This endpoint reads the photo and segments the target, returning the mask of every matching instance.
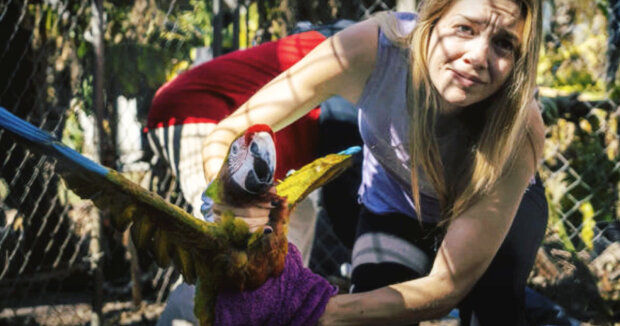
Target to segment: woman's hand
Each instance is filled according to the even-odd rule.
[[[203,203],[201,209],[201,211],[205,219],[209,221],[216,222],[220,221],[224,212],[231,212],[236,217],[242,218],[249,226],[251,233],[262,227],[265,228],[264,232],[269,233],[273,231],[270,226],[267,225],[271,211],[276,206],[269,202],[263,202],[252,205],[251,206],[239,207],[223,204],[214,203],[212,199],[205,194],[202,197]],[[277,189],[273,186],[269,191],[269,193],[275,194]]]
[[[269,214],[272,206],[233,207],[232,206],[222,205],[215,204],[213,208],[214,214],[214,218],[216,222],[220,220],[222,213],[226,211],[231,211],[235,217],[241,218],[249,225],[251,233],[259,228],[265,226],[269,221]],[[268,226],[265,231],[268,232],[267,230]]]

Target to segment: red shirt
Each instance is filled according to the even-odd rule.
[[[216,123],[230,114],[244,103],[260,88],[301,59],[316,46],[326,38],[318,32],[311,31],[290,36],[277,41],[269,42],[249,49],[232,52],[197,66],[181,74],[160,88],[153,99],[147,121],[148,129],[188,123]],[[288,170],[298,168],[314,159],[318,140],[318,123],[319,109],[315,108],[305,116],[286,128],[276,133],[277,167],[276,178],[282,179]]]

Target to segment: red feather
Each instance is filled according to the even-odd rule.
[[[264,124],[255,124],[246,130],[244,139],[245,141],[245,145],[248,146],[251,140],[252,135],[259,132],[266,132],[270,133],[275,145],[276,141],[275,135],[272,130],[268,125]]]

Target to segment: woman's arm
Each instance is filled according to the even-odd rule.
[[[349,27],[323,42],[296,64],[267,84],[231,115],[220,122],[211,134],[206,138],[202,152],[204,169],[207,180],[213,179],[219,171],[228,148],[234,137],[252,125],[259,123],[268,124],[275,130],[281,129],[303,116],[311,109],[326,99],[334,95],[339,95],[353,102],[357,101],[374,66],[377,46],[377,27],[374,21],[370,20]]]
[[[399,325],[442,317],[461,301],[487,269],[509,230],[524,192],[536,170],[537,158],[541,157],[544,140],[544,127],[536,102],[530,104],[529,130],[533,146],[529,146],[530,142],[518,149],[517,160],[508,174],[499,181],[492,191],[451,223],[442,243],[429,275],[421,278],[359,294],[336,296],[329,301],[325,312],[320,321],[320,325],[364,325],[368,324],[387,325]]]

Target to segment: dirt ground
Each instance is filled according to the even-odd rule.
[[[611,243],[601,252],[597,254],[592,251],[582,251],[578,253],[573,253],[565,250],[560,241],[555,241],[551,237],[539,251],[535,266],[530,276],[530,286],[557,303],[564,308],[569,316],[596,325],[607,325],[611,324],[620,325],[620,242]]]
[[[73,304],[75,305],[45,306],[22,308],[14,310],[4,310],[0,312],[0,325],[40,325],[44,326],[75,325],[86,325],[90,324],[92,316],[91,306],[88,304]],[[165,305],[161,303],[143,303],[139,308],[134,308],[132,302],[114,302],[105,304],[103,309],[104,319],[102,325],[106,326],[119,325],[142,326],[154,326]],[[459,325],[458,319],[448,318],[447,319],[423,322],[419,325],[426,326],[455,326]]]

